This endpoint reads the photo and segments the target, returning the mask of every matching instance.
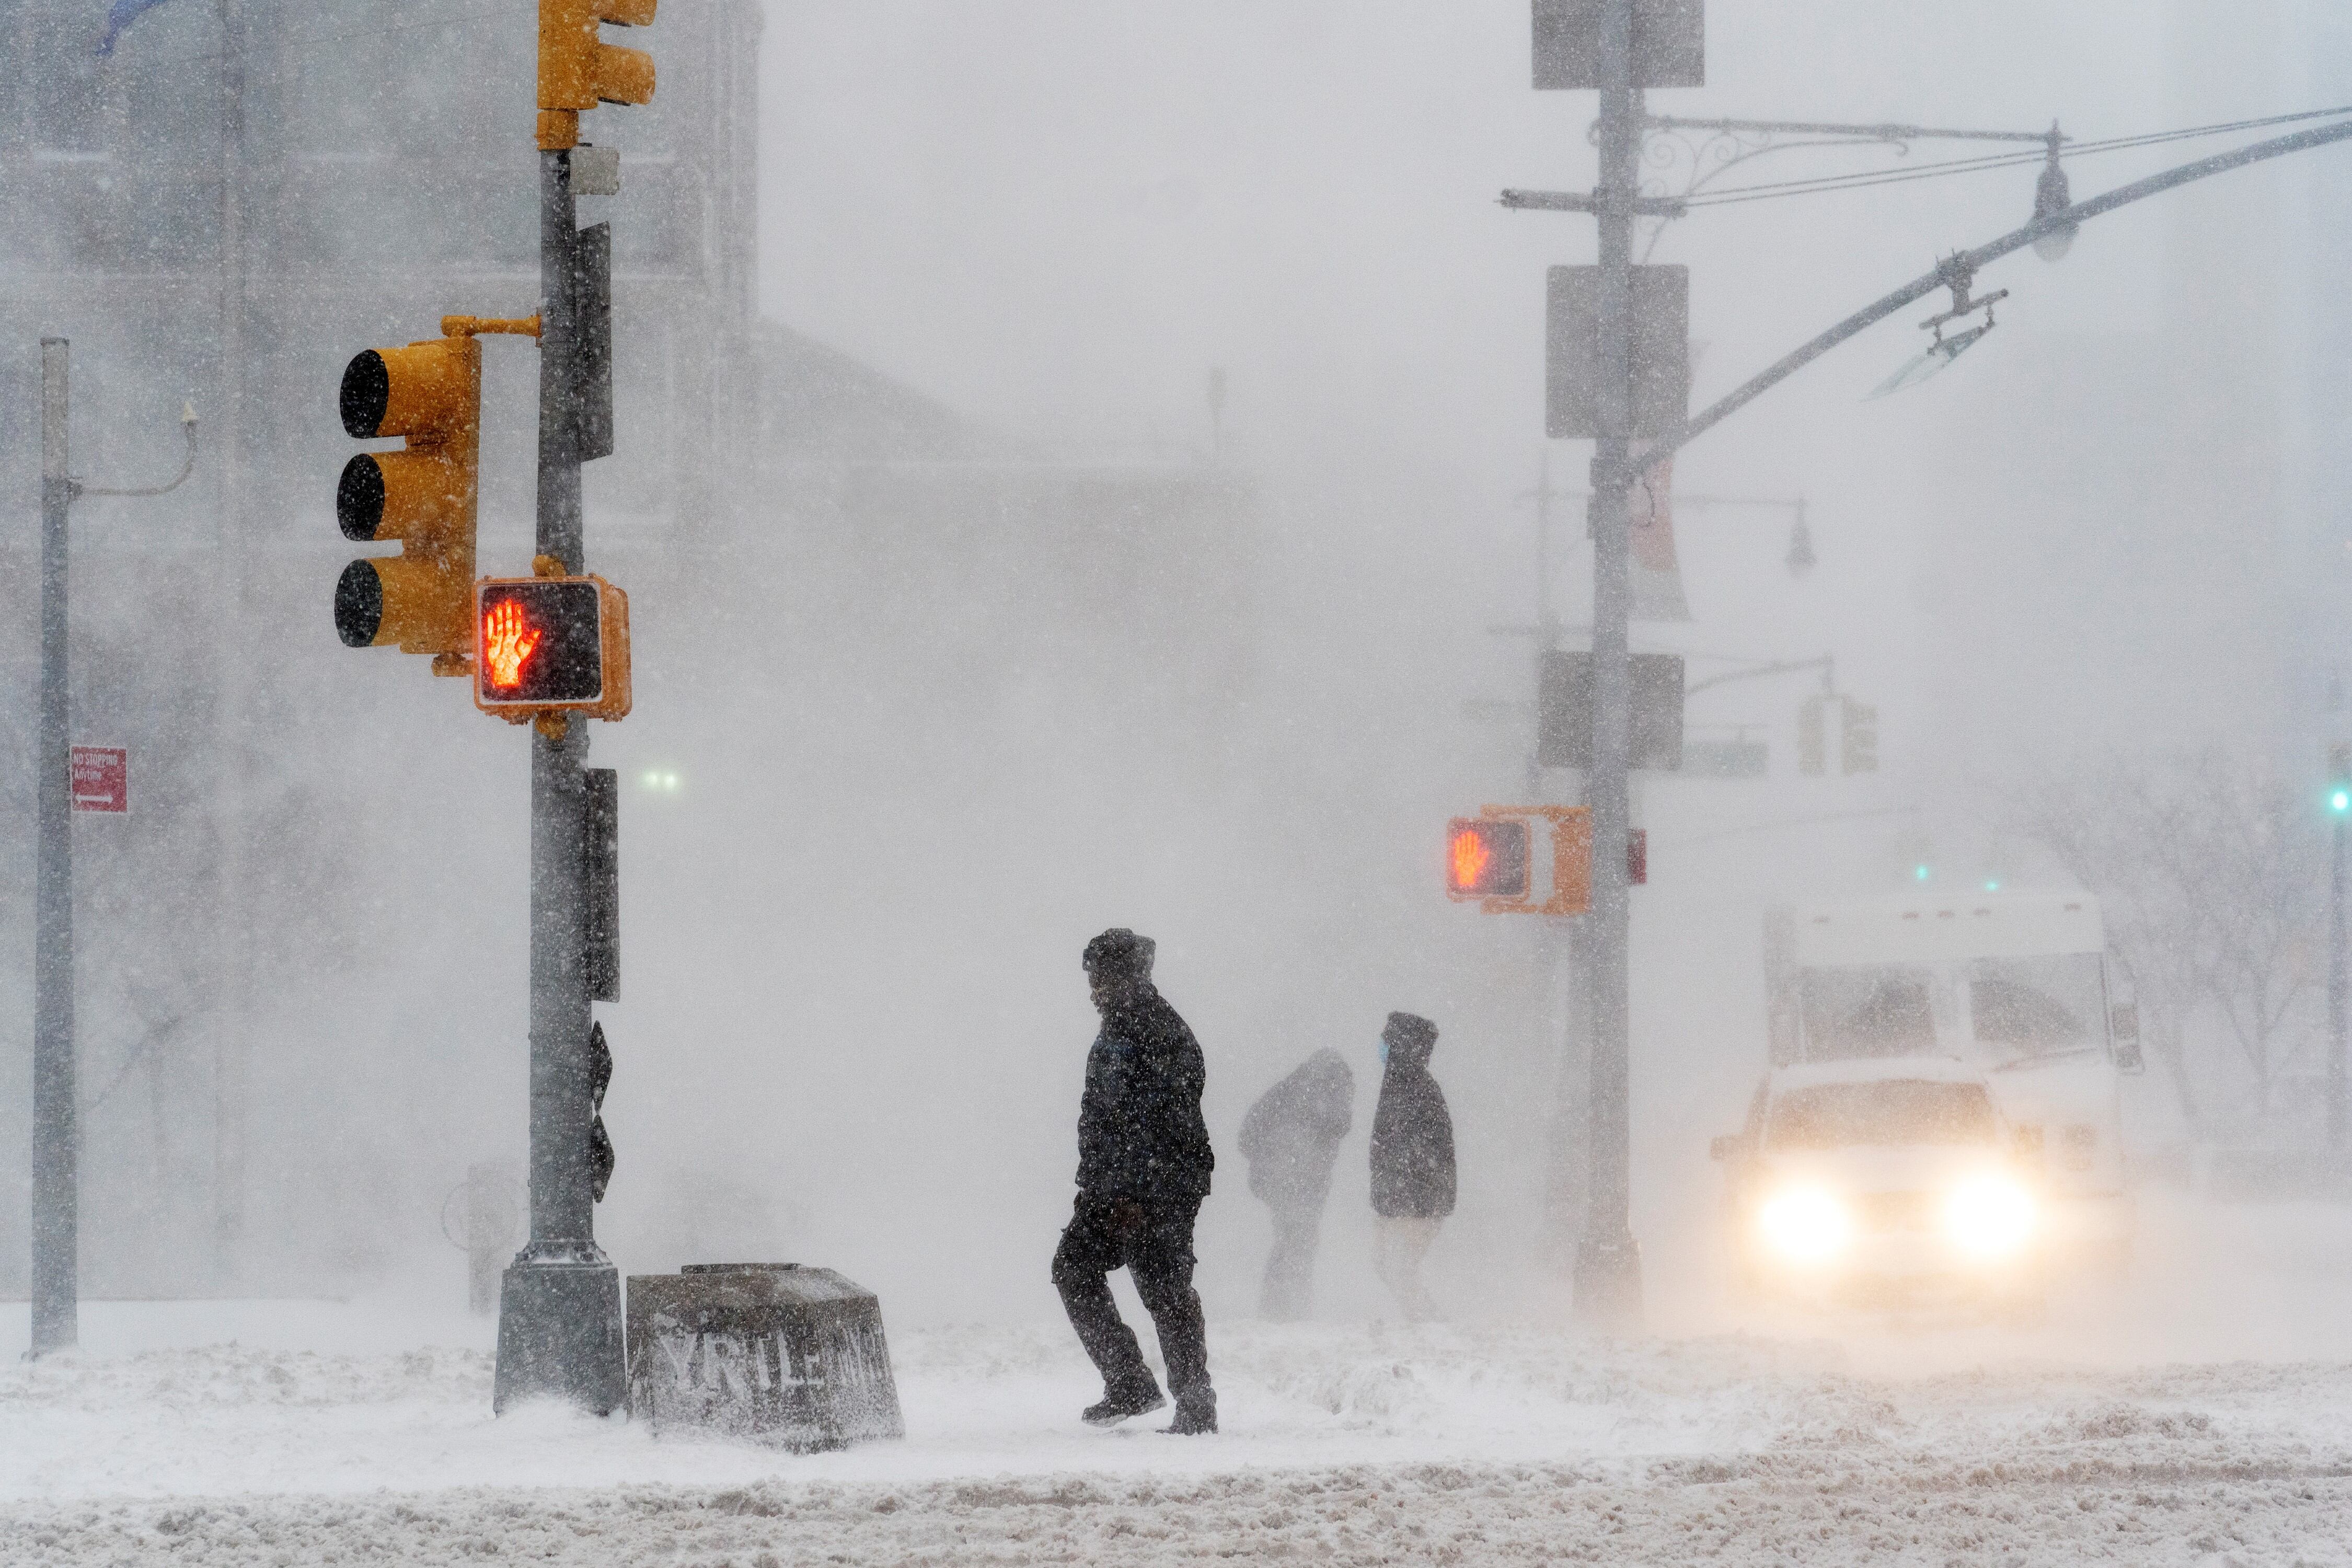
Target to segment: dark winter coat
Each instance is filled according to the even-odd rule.
[[[1352,1126],[1354,1077],[1344,1058],[1328,1048],[1317,1052],[1255,1102],[1241,1126],[1240,1149],[1250,1163],[1249,1184],[1252,1193],[1276,1208],[1319,1210],[1327,1197],[1339,1146]]]
[[[1214,1159],[1200,1106],[1206,1075],[1202,1052],[1192,1033],[1175,1009],[1154,990],[1147,990],[1139,1001],[1107,1015],[1087,1059],[1078,1128],[1080,1158],[1076,1181],[1082,1194],[1093,1198],[1200,1199],[1209,1193]]]
[[[1391,1041],[1371,1131],[1370,1160],[1372,1205],[1377,1215],[1394,1217],[1442,1217],[1454,1212],[1456,1196],[1455,1151],[1450,1116],[1442,1089],[1426,1067],[1434,1044],[1433,1040]]]

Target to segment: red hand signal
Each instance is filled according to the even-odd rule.
[[[541,640],[541,631],[528,625],[521,607],[510,598],[495,605],[487,616],[483,639],[483,656],[488,666],[492,686],[510,689],[520,684],[522,666]]]

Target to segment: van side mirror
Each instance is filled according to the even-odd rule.
[[[2136,1003],[2119,1003],[2110,1007],[2110,1035],[2115,1063],[2119,1072],[2137,1074],[2146,1070],[2140,1042],[2138,1010]]]
[[[1736,1161],[1740,1155],[1745,1140],[1738,1133],[1714,1136],[1709,1144],[1709,1157],[1713,1162],[1725,1163]]]

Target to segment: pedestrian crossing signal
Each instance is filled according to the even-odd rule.
[[[1518,819],[1454,818],[1449,825],[1447,879],[1447,895],[1454,900],[1526,899],[1529,891],[1529,838],[1528,823]]]
[[[599,576],[481,579],[474,591],[476,697],[477,707],[519,722],[543,713],[578,711],[589,717],[615,720],[626,715],[631,705],[626,595]]]

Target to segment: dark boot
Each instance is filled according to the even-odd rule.
[[[1162,1431],[1170,1435],[1205,1435],[1217,1433],[1218,1428],[1213,1391],[1205,1387],[1181,1394],[1177,1399],[1175,1420]]]
[[[1082,1419],[1088,1425],[1099,1427],[1109,1427],[1129,1418],[1161,1408],[1167,1402],[1156,1384],[1144,1384],[1116,1392],[1107,1391],[1105,1399],[1083,1411]]]

